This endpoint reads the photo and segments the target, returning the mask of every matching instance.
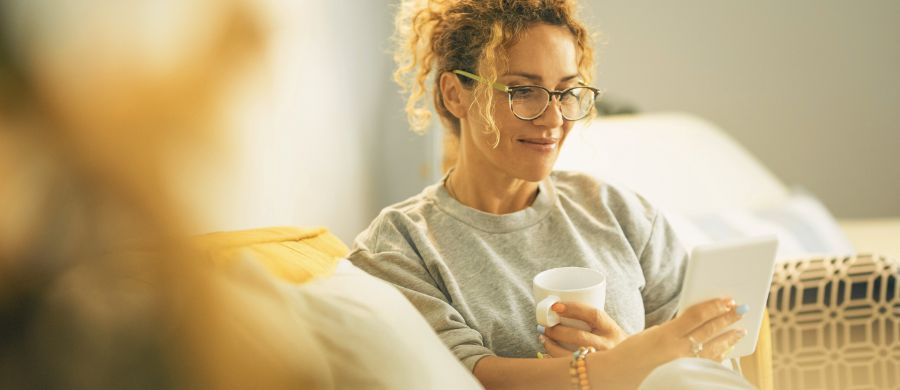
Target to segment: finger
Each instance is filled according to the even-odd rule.
[[[671,322],[672,329],[679,335],[686,337],[709,320],[726,313],[736,306],[733,299],[729,298],[719,298],[695,304],[688,308]]]
[[[556,342],[566,343],[570,345],[585,346],[591,346],[598,350],[607,350],[612,348],[616,344],[608,338],[588,332],[583,330],[562,325],[557,325],[544,330],[544,335]]]
[[[700,355],[705,358],[719,362],[723,361],[734,347],[747,333],[745,329],[733,329],[723,333],[704,343],[704,350]]]
[[[571,351],[563,347],[556,342],[549,338],[543,335],[539,335],[539,340],[542,344],[546,352],[553,357],[564,357],[569,356],[575,351]]]
[[[735,308],[723,314],[708,321],[691,332],[690,336],[699,341],[705,342],[713,338],[730,325],[740,320],[744,316],[738,313],[737,308]]]
[[[617,329],[617,325],[613,319],[604,311],[592,305],[578,302],[560,302],[552,306],[552,309],[561,316],[574,319],[580,320],[588,324],[593,329],[599,331],[599,333],[607,333]]]

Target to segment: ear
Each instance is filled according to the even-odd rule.
[[[440,91],[442,95],[443,102],[448,111],[458,119],[462,119],[466,117],[470,103],[470,95],[464,87],[456,75],[450,72],[443,72],[440,77]]]

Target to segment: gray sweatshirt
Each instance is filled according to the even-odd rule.
[[[587,175],[569,172],[554,172],[540,184],[539,193],[532,205],[524,210],[504,215],[489,214],[465,206],[450,196],[441,182],[428,187],[416,196],[384,209],[368,228],[357,237],[349,258],[358,267],[397,286],[426,319],[445,344],[471,371],[480,358],[490,355],[525,358],[534,357],[542,348],[537,338],[531,279],[540,272],[554,267],[577,266],[600,270],[607,275],[606,311],[629,335],[665,321],[674,315],[683,279],[686,254],[660,212],[640,196],[597,181]]]

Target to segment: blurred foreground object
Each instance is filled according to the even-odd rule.
[[[264,299],[271,291],[265,283],[255,283],[232,273],[215,271],[182,240],[192,223],[191,210],[183,210],[172,180],[173,168],[193,164],[188,158],[216,153],[222,122],[222,100],[234,78],[257,60],[267,44],[267,23],[256,3],[233,0],[144,0],[125,2],[86,0],[66,2],[13,0],[0,3],[0,298],[0,388],[322,388],[328,385],[327,369],[314,359],[318,346],[278,317],[287,311],[277,301]]]

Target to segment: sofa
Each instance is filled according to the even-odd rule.
[[[195,238],[197,246],[212,265],[250,280],[255,284],[265,284],[265,288],[253,287],[258,300],[278,302],[296,312],[294,321],[297,332],[310,332],[317,343],[303,348],[308,351],[323,354],[324,366],[332,368],[323,378],[315,378],[316,388],[453,389],[480,389],[480,385],[446,348],[411,304],[392,286],[357,269],[343,258],[349,251],[345,245],[325,228],[272,227],[249,230],[209,233]],[[771,367],[768,330],[764,325],[756,354],[742,359],[744,376],[761,389],[771,389]]]
[[[796,389],[900,389],[900,265],[900,218],[837,221],[813,194],[786,186],[752,155],[717,126],[696,116],[677,112],[606,117],[573,127],[555,168],[580,171],[636,191],[661,208],[686,247],[759,234],[776,234],[780,244],[767,307],[769,323],[763,325],[758,352],[771,353],[771,360],[756,358],[754,370],[763,374],[755,383],[759,388]]]

